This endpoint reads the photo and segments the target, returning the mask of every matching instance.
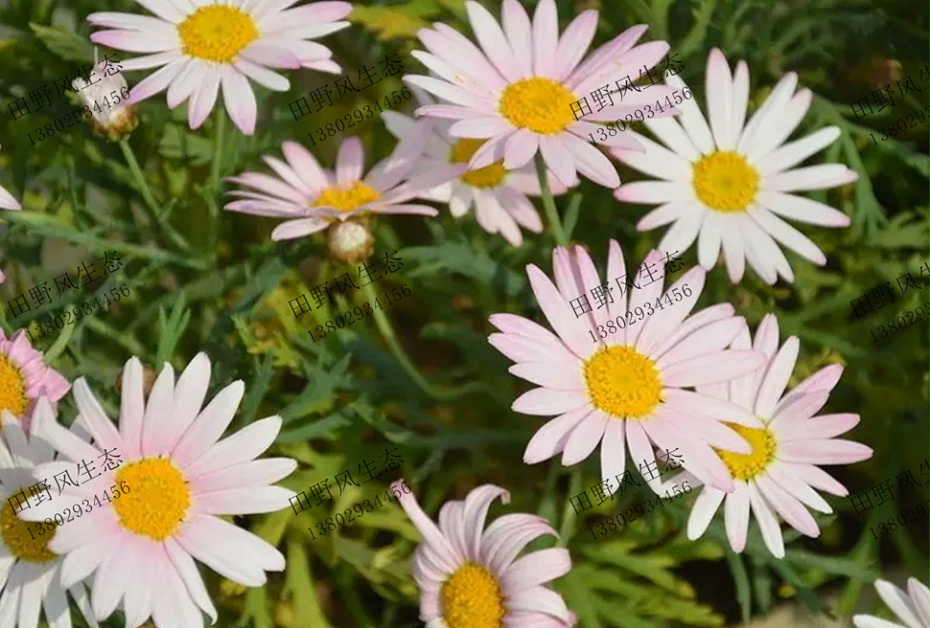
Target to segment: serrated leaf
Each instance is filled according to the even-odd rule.
[[[49,27],[31,23],[30,27],[36,35],[46,46],[52,52],[64,60],[90,63],[94,58],[94,48],[90,41],[74,32],[55,27]]]

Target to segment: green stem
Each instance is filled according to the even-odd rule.
[[[582,478],[580,468],[576,466],[570,471],[569,490],[569,502],[565,507],[563,512],[562,521],[559,532],[559,539],[556,547],[567,547],[576,530],[576,522],[577,516],[574,508],[571,504],[571,497],[580,494]],[[554,466],[560,464],[558,460],[553,460],[551,464]]]
[[[484,389],[479,382],[472,382],[456,389],[447,389],[430,384],[418,371],[403,349],[382,309],[372,308],[376,325],[387,343],[392,354],[407,374],[424,393],[437,400],[451,400],[476,391]],[[374,303],[378,297],[370,283],[363,285],[363,292],[370,303]]]
[[[569,246],[569,241],[561,223],[555,201],[550,188],[548,180],[547,168],[543,159],[541,153],[537,153],[535,160],[536,170],[539,181],[544,211],[557,244],[561,246]]]
[[[135,180],[137,188],[143,198],[145,207],[158,236],[162,243],[183,251],[189,250],[189,244],[165,221],[161,212],[161,208],[146,182],[141,168],[127,139],[123,138],[119,143],[122,152]]]
[[[219,213],[220,204],[217,198],[221,192],[220,174],[221,170],[221,161],[223,153],[223,141],[226,117],[222,109],[217,107],[215,118],[213,156],[211,162],[210,185],[210,196],[211,200],[208,204],[209,210],[209,223],[208,255],[216,257],[219,231]]]

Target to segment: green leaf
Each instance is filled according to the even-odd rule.
[[[39,39],[45,44],[48,49],[61,58],[67,61],[88,62],[94,62],[94,47],[88,39],[74,32],[55,27],[48,27],[30,23],[30,27]]]

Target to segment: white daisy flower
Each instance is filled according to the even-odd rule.
[[[870,615],[855,615],[852,621],[857,628],[930,628],[930,590],[915,578],[908,578],[907,591],[900,589],[889,582],[880,579],[875,581],[875,587],[882,599],[887,605],[904,624],[887,621]]]
[[[297,0],[227,0],[220,4],[207,0],[136,0],[139,4],[154,13],[156,17],[112,12],[95,12],[86,18],[91,24],[113,29],[94,33],[90,39],[95,43],[126,51],[152,54],[121,61],[123,70],[160,69],[139,83],[131,92],[129,104],[135,104],[166,89],[168,106],[173,109],[189,98],[188,119],[190,128],[198,129],[214,107],[221,85],[226,109],[236,126],[247,136],[254,132],[257,114],[255,97],[248,79],[275,91],[288,91],[289,80],[268,68],[298,69],[302,67],[335,74],[341,73],[341,67],[331,60],[332,52],[323,45],[307,40],[320,37],[348,27],[350,23],[340,20],[351,12],[353,6],[346,2],[319,2],[288,9]]]
[[[608,158],[586,138],[603,123],[612,122],[672,93],[663,84],[652,87],[647,94],[634,91],[585,116],[585,120],[577,119],[572,107],[584,95],[658,64],[669,50],[669,43],[662,41],[634,45],[647,29],[643,24],[628,29],[586,56],[598,25],[598,11],[587,10],[574,19],[559,37],[557,8],[554,0],[539,0],[532,21],[518,0],[504,0],[500,24],[482,5],[472,1],[464,3],[477,46],[451,27],[438,23],[416,34],[428,52],[415,51],[411,53],[437,76],[407,75],[403,80],[444,100],[443,104],[419,107],[417,115],[458,120],[449,130],[454,137],[488,140],[469,159],[470,168],[482,168],[502,159],[507,170],[523,167],[539,152],[547,166],[567,188],[578,184],[577,173],[611,189],[621,183],[615,168]],[[603,144],[642,150],[630,134],[620,132]],[[671,109],[659,115],[671,115]]]
[[[645,120],[646,127],[668,147],[662,146],[633,131],[627,131],[647,148],[644,153],[618,148],[610,150],[612,155],[633,168],[663,180],[628,183],[614,192],[616,199],[629,203],[662,204],[640,220],[637,227],[641,232],[674,223],[658,245],[660,249],[684,251],[698,239],[698,258],[702,268],[713,269],[722,246],[729,277],[734,284],[742,279],[746,261],[770,285],[780,276],[790,282],[794,280],[792,269],[776,242],[819,265],[827,263],[824,254],[809,238],[784,221],[782,217],[827,227],[847,227],[851,220],[839,210],[790,192],[825,189],[853,182],[858,175],[843,164],[825,164],[796,168],[799,164],[837,139],[841,130],[836,126],[826,127],[800,139],[783,144],[800,123],[810,106],[812,94],[807,88],[794,93],[799,79],[793,71],[784,76],[744,127],[749,96],[749,71],[746,62],[740,61],[733,76],[722,52],[713,48],[707,61],[706,88],[710,126],[693,99],[686,99],[678,105],[683,113],[677,120],[666,117]],[[688,87],[675,75],[665,80],[676,89]]]
[[[833,512],[830,506],[814,489],[842,496],[849,494],[845,487],[819,467],[823,465],[851,464],[872,457],[872,449],[857,442],[835,438],[853,428],[861,420],[858,414],[848,413],[815,416],[827,402],[844,369],[839,365],[830,365],[811,375],[788,393],[784,392],[798,357],[799,342],[796,336],[789,337],[779,350],[778,319],[768,314],[760,324],[753,344],[747,329],[742,329],[730,347],[737,350],[754,350],[766,356],[765,368],[727,383],[698,386],[698,392],[743,408],[760,418],[764,425],[755,427],[733,424],[729,425],[753,446],[749,454],[718,451],[736,484],[736,490],[727,494],[715,487],[705,487],[695,502],[688,523],[688,537],[693,540],[703,535],[719,507],[724,504],[726,532],[732,549],[741,553],[745,547],[751,512],[758,522],[764,543],[775,557],[785,557],[784,542],[776,515],[780,516],[792,527],[808,537],[817,538],[821,530],[807,508],[828,514]]]
[[[0,596],[0,627],[37,628],[42,610],[50,628],[70,628],[72,624],[66,591],[71,595],[90,626],[97,627],[84,583],[77,579],[65,585],[61,582],[62,558],[48,548],[57,535],[57,529],[47,530],[45,523],[31,523],[17,516],[11,504],[26,508],[21,513],[26,514],[33,507],[25,505],[27,497],[31,503],[43,492],[34,474],[36,465],[54,461],[55,452],[43,439],[26,435],[20,424],[8,410],[2,412],[3,441],[0,445],[0,491],[4,499],[0,513],[0,586],[3,590]],[[41,397],[36,405],[34,418],[41,416],[49,423],[56,422],[55,411],[47,398]],[[86,442],[86,435],[78,425],[71,430],[61,429],[69,438],[79,442]],[[61,500],[52,500],[49,492],[47,500],[58,508],[64,507]]]
[[[469,160],[486,141],[481,139],[463,139],[452,137],[449,132],[452,122],[435,118],[427,128],[428,136],[423,153],[414,171],[425,172],[450,164],[457,165],[457,178],[420,195],[424,199],[447,204],[452,215],[457,218],[466,215],[474,205],[477,222],[487,233],[500,235],[513,246],[519,246],[524,242],[520,227],[535,233],[542,233],[543,225],[535,207],[528,197],[541,195],[538,178],[531,164],[514,170],[506,170],[501,159],[485,167],[473,170],[468,167]],[[395,112],[384,112],[382,117],[389,132],[400,139],[414,132],[416,121],[408,116]],[[565,187],[548,171],[550,188],[554,195],[564,193]],[[423,105],[435,103],[419,90],[415,90]]]
[[[61,573],[62,585],[67,587],[95,573],[91,604],[98,620],[107,617],[120,605],[125,612],[127,626],[137,627],[151,616],[157,627],[168,628],[203,627],[202,610],[216,622],[216,611],[195,564],[195,558],[230,580],[255,588],[266,583],[266,571],[281,571],[286,567],[283,555],[269,543],[218,516],[272,512],[286,507],[294,491],[268,485],[285,477],[297,467],[290,458],[254,459],[272,444],[282,425],[280,416],[266,417],[221,440],[237,409],[245,389],[241,380],[224,387],[203,410],[212,367],[206,354],[199,353],[176,381],[173,369],[166,363],[145,402],[143,394],[143,368],[137,357],[127,361],[122,378],[119,426],[114,426],[82,377],[75,382],[73,392],[80,414],[78,418],[94,438],[93,446],[79,439],[54,422],[37,415],[33,429],[72,461],[101,457],[100,449],[118,452],[123,462],[111,470],[96,468],[103,475],[65,493],[77,499],[92,499],[111,485],[125,486],[119,497],[58,528],[49,549],[64,555]]]

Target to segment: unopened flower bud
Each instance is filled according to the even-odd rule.
[[[355,263],[367,259],[373,252],[375,241],[365,224],[352,219],[335,223],[329,227],[327,242],[332,257],[340,262]]]
[[[80,99],[90,112],[92,116],[87,120],[94,132],[110,141],[118,141],[128,136],[138,124],[134,106],[126,103],[130,95],[126,80],[118,71],[113,63],[106,60],[95,65],[90,75],[92,79],[90,83],[79,77],[72,81],[72,86],[79,95]]]

